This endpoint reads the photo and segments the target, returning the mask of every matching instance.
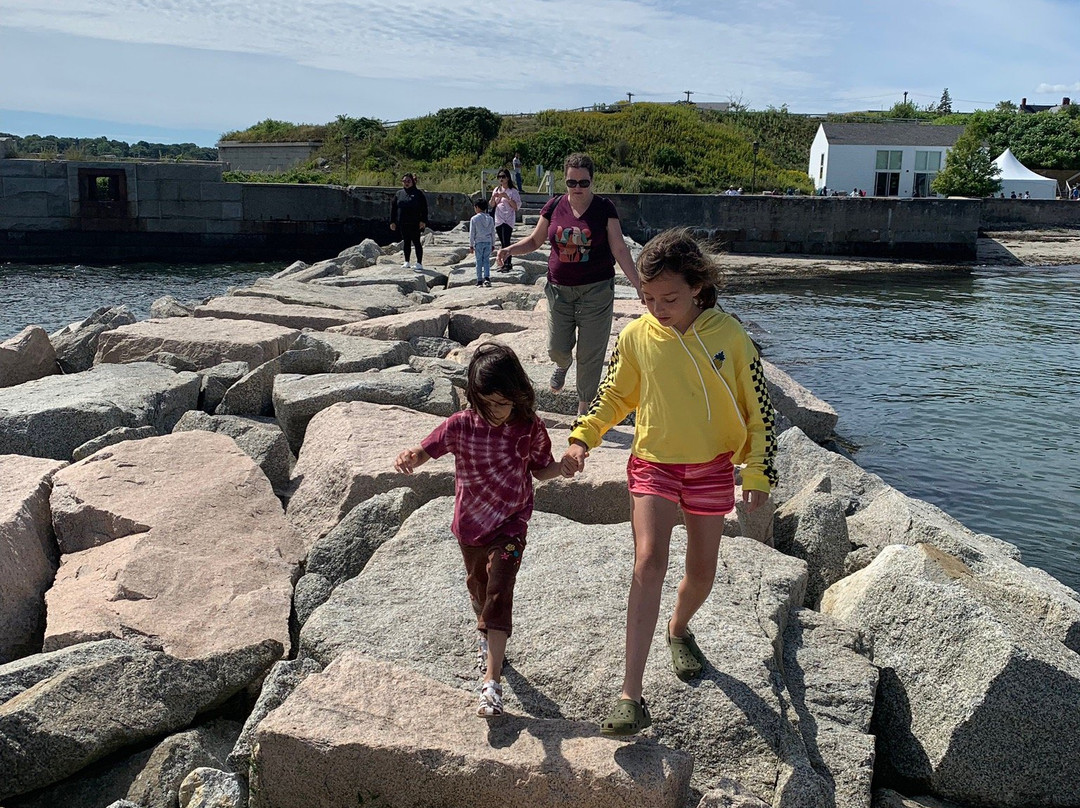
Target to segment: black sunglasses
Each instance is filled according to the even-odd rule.
[[[592,183],[592,179],[573,180],[575,179],[566,179],[565,182],[566,186],[570,188],[575,188],[577,187],[586,188],[590,187]]]

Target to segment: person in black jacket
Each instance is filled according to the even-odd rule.
[[[423,250],[419,236],[426,226],[428,215],[427,199],[424,193],[416,187],[416,174],[406,173],[402,178],[402,189],[397,191],[392,202],[390,218],[390,227],[392,231],[397,231],[403,240],[404,260],[403,267],[407,268],[411,266],[411,247],[415,245],[416,257],[415,270],[423,270],[422,259]]]

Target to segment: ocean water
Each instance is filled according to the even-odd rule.
[[[855,447],[855,461],[904,492],[937,505],[973,529],[1018,544],[1026,563],[1040,567],[1080,591],[1080,432],[1073,420],[1080,388],[1080,266],[1052,268],[986,269],[964,277],[822,281],[733,294],[723,304],[753,326],[766,357],[833,405],[841,415],[836,431]],[[167,294],[182,300],[205,298],[278,271],[282,265],[143,265],[101,268],[0,264],[0,339],[36,322],[50,332],[86,316],[99,306],[125,303],[145,318],[154,299]]]
[[[197,300],[224,293],[231,286],[250,285],[257,277],[270,275],[282,270],[286,264],[139,264],[97,267],[78,265],[33,265],[0,263],[0,341],[18,333],[27,325],[36,324],[51,333],[72,322],[82,320],[99,307],[126,304],[141,318],[148,317],[151,304],[159,297],[170,295],[180,301]]]
[[[1025,563],[1042,568],[1072,588],[1080,591],[1080,429],[1074,419],[1080,392],[1080,267],[979,269],[970,276],[943,280],[850,280],[783,287],[728,297],[725,306],[759,328],[764,355],[837,409],[840,417],[836,432],[856,446],[855,461],[905,493],[932,502],[974,530],[1007,540],[1019,546]]]

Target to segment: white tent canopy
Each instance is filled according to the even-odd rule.
[[[1019,198],[1027,192],[1032,199],[1056,199],[1057,180],[1045,177],[1028,169],[1012,154],[1011,150],[1007,149],[994,160],[994,165],[1000,169],[1001,191],[1008,198],[1014,192]]]

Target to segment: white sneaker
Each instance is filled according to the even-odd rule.
[[[416,271],[423,271],[424,269],[423,265],[419,262],[417,262],[413,268]]]
[[[411,268],[411,264],[408,260],[402,263],[402,268]]]
[[[478,632],[478,646],[476,654],[476,663],[478,671],[482,675],[486,674],[487,668],[488,646],[488,642],[486,634],[482,632]]]
[[[494,681],[490,680],[483,683],[478,701],[478,705],[476,713],[478,717],[490,717],[503,715],[502,688],[500,684]]]

